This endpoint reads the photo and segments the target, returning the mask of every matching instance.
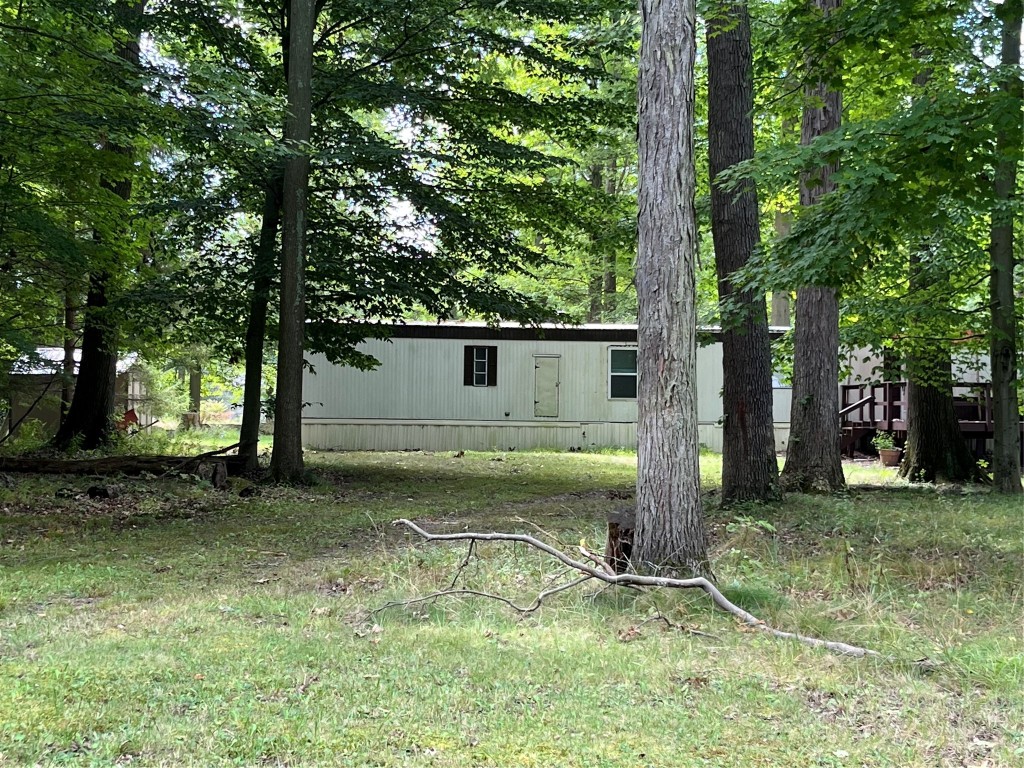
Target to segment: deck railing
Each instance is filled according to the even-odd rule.
[[[844,426],[860,426],[873,428],[882,431],[906,431],[907,402],[906,395],[906,381],[863,384],[840,385],[840,413]],[[993,428],[992,387],[990,383],[974,383],[958,382],[953,385],[954,408],[964,431],[991,432]]]

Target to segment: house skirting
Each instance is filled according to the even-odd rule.
[[[304,419],[302,427],[303,446],[316,450],[354,450],[377,451],[412,450],[437,451],[494,451],[539,449],[574,450],[621,447],[636,448],[636,422],[487,421],[368,419]],[[723,428],[716,423],[700,423],[698,427],[698,440],[712,450],[721,452],[723,445]],[[789,423],[775,423],[776,448],[784,451],[789,432]]]

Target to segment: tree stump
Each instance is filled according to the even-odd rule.
[[[605,560],[612,568],[616,574],[622,574],[628,572],[631,560],[635,522],[635,511],[625,509],[616,511],[608,516],[608,532],[605,553]]]
[[[114,485],[96,485],[88,487],[87,494],[91,499],[115,499],[120,495],[120,491],[118,487]]]
[[[214,489],[219,490],[225,490],[228,486],[228,475],[226,462],[222,460],[217,461],[205,461],[198,463],[196,470],[196,474],[201,480],[210,482]]]

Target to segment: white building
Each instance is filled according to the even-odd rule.
[[[394,326],[391,340],[367,340],[358,348],[381,362],[372,372],[333,365],[317,354],[310,361],[316,374],[306,371],[304,382],[303,441],[306,447],[324,450],[500,450],[542,448],[566,450],[636,445],[636,325],[543,326],[538,328],[514,326],[489,327],[473,323],[411,324]],[[712,329],[703,334],[711,341],[697,352],[697,399],[700,442],[715,450],[722,449],[722,350]],[[773,392],[777,448],[784,449],[789,429],[790,389],[779,387]]]

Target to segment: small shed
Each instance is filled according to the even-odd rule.
[[[15,362],[7,376],[6,397],[6,418],[2,430],[5,434],[23,421],[32,420],[39,422],[47,433],[56,433],[61,420],[61,398],[64,381],[63,367],[64,351],[62,347],[39,347],[31,358],[26,357]],[[136,353],[130,353],[119,357],[116,366],[117,373],[115,411],[122,412],[135,407],[141,418],[145,400],[145,391]],[[82,350],[75,349],[74,354],[75,377],[77,372]]]
[[[331,364],[321,355],[313,355],[304,379],[303,445],[322,450],[506,450],[538,448],[575,450],[636,446],[637,327],[633,325],[601,325],[524,327],[508,325],[495,327],[474,323],[411,323],[393,326],[389,340],[367,340],[358,348],[381,362],[375,370],[365,371]],[[714,450],[722,450],[722,352],[718,329],[706,329],[700,334],[707,342],[697,352],[697,399],[700,442]],[[774,391],[774,413],[777,448],[784,449],[789,430],[790,390],[778,384]]]

